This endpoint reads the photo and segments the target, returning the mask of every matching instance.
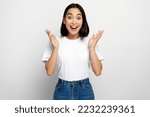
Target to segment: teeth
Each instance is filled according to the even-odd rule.
[[[74,29],[78,28],[78,26],[76,25],[71,25],[73,26],[69,26]]]
[[[70,27],[74,29],[75,29],[79,26],[74,25],[72,26]]]

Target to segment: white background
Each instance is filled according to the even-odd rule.
[[[81,4],[85,10],[90,28],[90,32],[91,34],[100,29],[104,29],[104,34],[100,41],[102,54],[104,58],[103,65],[104,66],[102,75],[98,78],[95,77],[93,73],[91,73],[91,79],[96,97],[96,99],[150,99],[150,61],[149,63],[150,57],[150,40],[150,0],[77,0],[0,0],[0,99],[52,99],[54,89],[57,79],[56,74],[51,78],[47,77],[44,67],[44,63],[41,62],[42,57],[46,46],[49,41],[44,31],[48,28],[56,35],[60,35],[60,27],[64,10],[69,4],[73,2]]]

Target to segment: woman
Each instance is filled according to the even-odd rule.
[[[62,37],[60,38],[56,38],[49,30],[45,30],[50,40],[50,43],[45,52],[42,60],[45,62],[45,67],[48,75],[51,76],[55,71],[57,66],[58,72],[58,82],[55,88],[53,99],[56,100],[94,100],[94,93],[91,84],[89,80],[89,70],[91,65],[92,69],[96,76],[100,76],[102,69],[102,65],[101,60],[103,59],[99,52],[98,47],[96,45],[98,41],[101,37],[104,31],[100,31],[96,34],[92,34],[94,35],[90,38],[90,41],[87,37],[89,33],[89,28],[84,10],[79,4],[75,4],[73,3],[66,7],[63,17],[61,28],[61,33]]]

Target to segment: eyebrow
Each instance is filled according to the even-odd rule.
[[[68,13],[65,15],[74,15],[72,13]],[[82,14],[80,13],[76,15],[81,15],[82,17]]]

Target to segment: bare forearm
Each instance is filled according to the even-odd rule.
[[[49,76],[53,74],[56,68],[57,64],[58,53],[58,49],[53,49],[52,52],[51,56],[47,62],[46,62],[45,66],[47,73]]]
[[[99,60],[97,56],[94,48],[90,49],[89,50],[90,55],[91,65],[92,69],[96,76],[99,76],[101,74],[102,68],[102,64],[100,60]]]

